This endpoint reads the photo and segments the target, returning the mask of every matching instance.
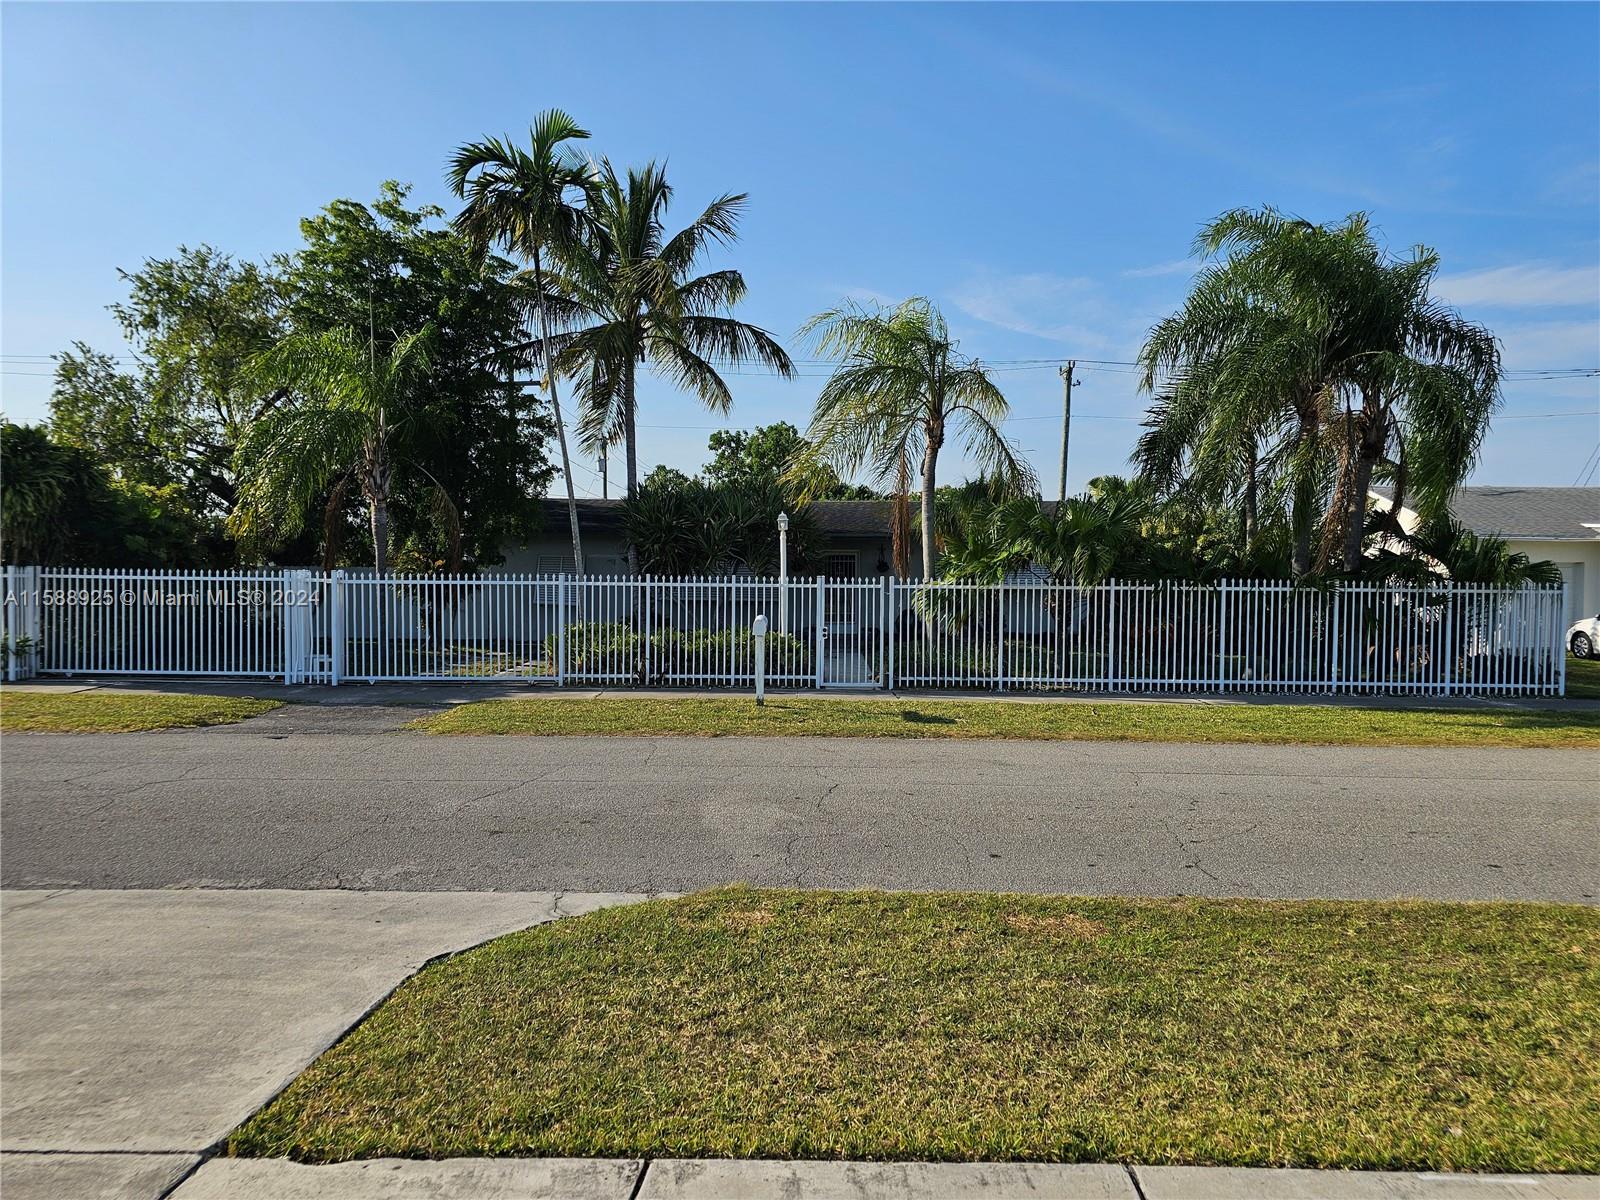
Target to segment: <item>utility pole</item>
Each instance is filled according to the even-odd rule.
[[[1067,496],[1067,481],[1072,392],[1074,381],[1075,360],[1068,360],[1067,365],[1059,370],[1064,383],[1064,405],[1061,446],[1061,466],[1059,500],[1064,503]]]
[[[599,450],[598,464],[602,491],[602,499],[608,499],[607,472],[607,449],[603,442]]]

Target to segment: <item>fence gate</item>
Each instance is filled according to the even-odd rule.
[[[886,633],[884,619],[886,586],[880,579],[834,579],[818,578],[816,625],[817,686],[839,688],[878,688],[884,685]]]

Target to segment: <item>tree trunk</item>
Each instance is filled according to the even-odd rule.
[[[934,502],[936,487],[937,458],[943,430],[936,424],[929,425],[922,475],[921,516],[921,528],[923,571],[924,581],[933,580],[936,561],[934,530]]]
[[[385,415],[380,407],[378,419],[378,428],[369,441],[365,474],[365,490],[369,499],[371,532],[373,538],[375,571],[380,578],[386,574],[388,565],[389,529],[388,499],[391,487],[391,469],[387,451],[387,429]]]
[[[380,578],[386,575],[388,563],[388,507],[386,499],[374,497],[370,502],[370,520],[374,549],[375,572]]]
[[[1312,572],[1312,560],[1313,508],[1315,501],[1314,483],[1306,472],[1302,472],[1295,484],[1292,501],[1291,521],[1294,541],[1292,570],[1295,578],[1304,578]]]
[[[624,382],[624,415],[625,459],[627,498],[634,499],[638,487],[638,472],[635,399],[636,363],[629,361]],[[637,548],[630,537],[627,549],[628,569],[631,574],[638,574],[638,557]]]
[[[1386,430],[1385,414],[1372,398],[1364,398],[1364,424],[1358,444],[1350,482],[1350,494],[1347,498],[1347,515],[1343,551],[1343,570],[1352,575],[1360,566],[1368,491],[1375,467],[1381,456]]]
[[[535,249],[533,257],[534,277],[547,391],[552,408],[558,439],[566,491],[575,573],[581,577],[585,572],[573,475],[563,417],[557,393],[557,374],[553,364],[550,329],[542,278],[542,269],[539,251]]]
[[[1256,446],[1252,440],[1247,459],[1247,473],[1244,498],[1244,507],[1243,554],[1248,558],[1255,544],[1258,530],[1258,456]]]

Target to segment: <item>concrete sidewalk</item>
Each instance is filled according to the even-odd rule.
[[[550,683],[488,679],[459,683],[348,683],[335,687],[324,685],[288,685],[268,680],[106,678],[51,678],[4,685],[7,690],[65,693],[101,690],[154,694],[199,694],[255,697],[318,705],[444,707],[476,701],[496,699],[550,700],[712,698],[749,698],[752,688],[632,688],[556,687]],[[1307,693],[1143,693],[1116,691],[1033,692],[941,691],[921,689],[867,689],[789,690],[768,688],[773,698],[988,701],[1024,704],[1055,703],[1130,704],[1175,703],[1208,705],[1323,706],[1380,709],[1416,709],[1600,711],[1600,699],[1561,697],[1397,696]]]
[[[0,1004],[4,1011],[5,1052],[0,1064],[0,1191],[7,1200],[83,1200],[100,1195],[154,1200],[195,1167],[202,1156],[427,960],[519,928],[641,897],[548,893],[456,893],[249,891],[76,891],[8,891],[0,895]]]
[[[278,1160],[214,1159],[205,1164],[172,1194],[174,1200],[569,1200],[1458,1200],[1593,1200],[1600,1191],[1600,1177],[1529,1176],[1125,1166],[1114,1164],[1046,1164],[806,1162],[718,1160],[463,1159],[429,1163],[394,1159],[309,1167]]]

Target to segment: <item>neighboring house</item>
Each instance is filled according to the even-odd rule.
[[[1559,567],[1568,586],[1566,623],[1600,614],[1600,487],[1538,487],[1474,486],[1458,489],[1448,506],[1455,520],[1475,534],[1504,537],[1511,550],[1526,554],[1530,559],[1551,561]],[[1388,508],[1392,498],[1392,488],[1372,488],[1370,495],[1375,507]],[[1403,506],[1399,515],[1402,528],[1411,531],[1419,518],[1414,510]]]
[[[892,568],[891,502],[884,500],[818,501],[809,506],[819,532],[824,573],[831,578],[863,578],[889,574]],[[622,500],[585,498],[577,501],[586,572],[593,575],[626,573],[626,546],[622,520]],[[543,502],[543,527],[536,540],[524,546],[506,547],[506,562],[497,569],[509,572],[552,573],[574,570],[566,500],[547,497]]]

